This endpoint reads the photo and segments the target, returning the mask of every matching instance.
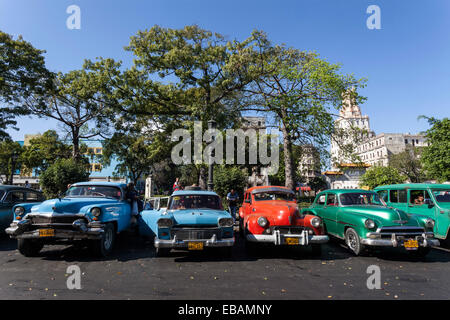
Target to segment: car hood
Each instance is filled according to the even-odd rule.
[[[414,218],[410,218],[404,211],[394,208],[390,207],[376,206],[369,205],[367,206],[351,206],[345,207],[346,211],[351,213],[360,215],[375,220],[383,226],[397,226],[401,225],[416,226],[420,225]]]
[[[34,213],[49,213],[53,212],[58,213],[79,213],[80,209],[83,207],[91,205],[102,204],[117,203],[117,200],[113,199],[105,198],[61,198],[61,200],[57,199],[53,199],[45,201],[39,205],[33,207],[31,211]]]
[[[206,225],[217,226],[218,220],[221,218],[231,218],[231,215],[226,211],[220,210],[198,209],[187,209],[183,210],[179,210],[171,211],[166,212],[174,219],[175,225],[181,226]]]

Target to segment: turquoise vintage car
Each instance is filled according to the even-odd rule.
[[[387,206],[385,202],[381,200],[376,192],[372,191],[352,189],[325,190],[317,195],[313,204],[308,208],[303,209],[302,213],[308,213],[316,215],[323,219],[327,234],[344,240],[351,251],[356,255],[361,254],[366,247],[402,247],[417,256],[425,256],[430,250],[430,246],[439,246],[439,241],[434,238],[433,229],[434,223],[432,219],[423,219],[409,215],[402,210]]]
[[[404,211],[409,215],[414,215],[424,220],[431,219],[435,222],[433,230],[436,237],[449,245],[450,241],[449,231],[450,227],[450,185],[446,184],[403,184],[380,186],[374,189],[378,194],[388,205]]]
[[[23,203],[25,207],[31,208],[30,207],[39,203],[45,200],[45,199],[41,192],[30,188],[26,188],[17,186],[1,185],[0,188],[0,233],[4,233],[6,228],[11,224],[14,218],[13,207],[19,203]]]
[[[87,239],[98,255],[106,256],[112,251],[116,234],[129,228],[131,219],[131,205],[126,199],[125,184],[105,182],[83,182],[72,185],[64,197],[48,200],[36,205],[19,204],[14,207],[15,218],[6,232],[10,237],[18,240],[18,249],[24,256],[35,256],[47,244],[54,244],[62,242],[73,242]]]
[[[175,191],[170,197],[167,208],[161,208],[157,205],[151,210],[145,210],[141,212],[141,216],[139,220],[139,233],[143,236],[153,238],[157,256],[165,256],[173,249],[203,250],[208,247],[222,247],[227,255],[231,254],[231,249],[234,244],[234,236],[233,229],[234,221],[229,212],[223,209],[221,199],[215,192],[202,190],[197,187],[189,187],[182,191]]]

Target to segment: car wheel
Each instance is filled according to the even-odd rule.
[[[107,257],[112,251],[114,246],[115,240],[115,228],[113,224],[108,222],[105,226],[104,231],[102,234],[101,239],[97,240],[95,240],[93,245],[95,254],[102,257]]]
[[[241,219],[243,218],[239,219],[239,232],[240,236],[244,238],[245,236],[244,228],[243,223],[243,219]]]
[[[244,240],[245,245],[245,249],[248,254],[254,254],[256,253],[258,248],[258,244],[254,242],[247,240],[247,234],[249,233],[247,228],[245,228],[244,231],[244,236],[245,242]]]
[[[361,244],[360,238],[359,236],[354,229],[350,228],[346,230],[345,235],[345,241],[350,250],[357,256],[361,254],[364,249],[365,249],[363,244]]]
[[[18,239],[18,249],[21,254],[27,257],[30,257],[37,256],[42,248],[43,248],[43,243],[30,239]]]
[[[312,254],[315,256],[321,256],[322,252],[322,245],[318,244],[312,244],[311,246],[312,250]]]
[[[155,248],[155,253],[156,257],[167,257],[170,253],[171,249],[169,248]]]

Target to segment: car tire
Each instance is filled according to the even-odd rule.
[[[26,257],[32,257],[37,256],[43,247],[43,243],[35,240],[29,239],[18,239],[18,243],[17,244],[19,252]]]
[[[155,248],[155,256],[158,257],[167,257],[170,253],[171,249],[169,248]]]
[[[361,241],[359,236],[353,228],[348,228],[345,233],[345,242],[349,249],[357,256],[359,255],[364,251],[365,247],[361,242]]]
[[[322,245],[318,244],[313,244],[311,245],[312,251],[312,255],[315,256],[321,256],[322,252]]]
[[[110,255],[114,247],[116,233],[114,225],[111,223],[107,223],[104,228],[104,232],[102,234],[101,238],[98,240],[94,240],[93,246],[94,252],[97,256],[104,257],[106,257]]]
[[[257,243],[247,240],[247,234],[249,233],[247,228],[244,228],[244,237],[245,249],[246,253],[252,255],[257,253],[258,245]]]
[[[243,219],[241,219],[243,218],[239,219],[239,233],[242,238],[245,238],[245,235],[243,223]]]

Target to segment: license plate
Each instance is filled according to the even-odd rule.
[[[298,245],[299,243],[299,238],[285,238],[285,243],[288,245]]]
[[[404,245],[405,249],[409,250],[413,250],[418,248],[419,246],[418,241],[416,240],[408,240],[404,242]]]
[[[39,236],[42,237],[51,237],[55,235],[54,230],[55,229],[40,229],[39,232]]]
[[[188,250],[203,250],[204,246],[203,242],[189,242],[188,245]]]

